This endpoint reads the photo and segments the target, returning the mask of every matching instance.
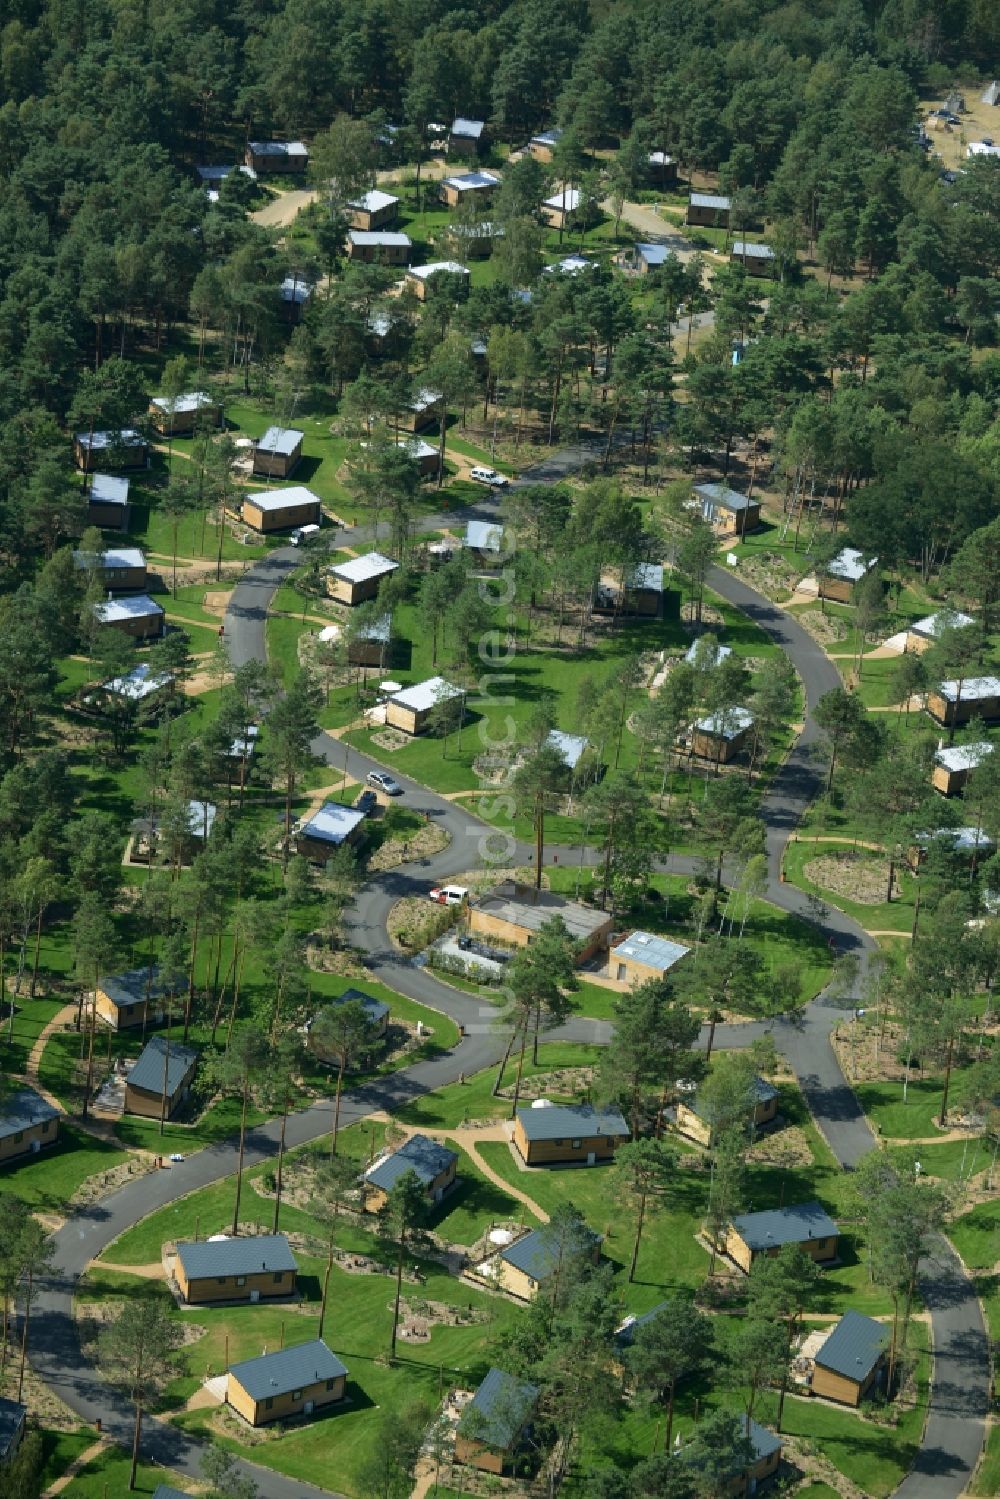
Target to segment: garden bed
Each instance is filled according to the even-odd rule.
[[[881,905],[886,902],[887,894],[888,864],[885,857],[874,856],[859,850],[823,854],[809,860],[803,867],[803,874],[812,883],[840,897],[865,905]],[[898,899],[903,892],[894,873],[892,896]]]

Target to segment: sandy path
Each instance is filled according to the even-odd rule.
[[[393,1121],[409,1135],[420,1133],[436,1138],[453,1140],[470,1156],[479,1171],[503,1192],[521,1202],[542,1222],[549,1222],[549,1214],[525,1192],[511,1184],[492,1168],[479,1154],[477,1144],[484,1142],[497,1142],[509,1144],[505,1123],[500,1122],[483,1128],[471,1129],[455,1128],[438,1130],[406,1125],[399,1125],[399,1121]]]
[[[291,224],[302,210],[318,199],[319,194],[317,189],[299,189],[283,192],[250,215],[251,220],[265,227],[280,228]],[[454,172],[469,168],[440,160],[434,160],[423,164],[421,171],[422,182],[438,180]],[[377,179],[380,185],[396,183],[402,169],[397,167],[377,172]]]
[[[38,1071],[42,1055],[49,1037],[74,1019],[77,1008],[76,1004],[71,1003],[62,1007],[41,1030],[29,1054],[25,1069],[25,1075],[35,1089],[40,1092],[52,1104],[58,1102],[41,1088],[38,1079]]]
[[[100,1456],[103,1451],[111,1444],[110,1439],[101,1437],[70,1463],[65,1472],[43,1491],[42,1499],[47,1499],[62,1492],[77,1477],[84,1467]]]

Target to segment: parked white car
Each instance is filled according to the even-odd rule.
[[[503,487],[509,484],[510,479],[491,468],[483,466],[476,466],[471,469],[470,473],[472,480],[494,487]]]

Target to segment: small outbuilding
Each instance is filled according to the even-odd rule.
[[[650,179],[656,182],[662,188],[676,184],[678,173],[678,167],[675,158],[664,150],[654,150],[648,154],[648,170]]]
[[[504,1291],[526,1302],[532,1301],[554,1274],[565,1266],[567,1258],[572,1257],[598,1264],[602,1238],[585,1225],[581,1225],[578,1232],[569,1234],[558,1244],[546,1227],[535,1229],[499,1251],[496,1260],[496,1282]]]
[[[1000,721],[1000,677],[994,674],[943,681],[926,694],[926,708],[931,717],[946,727],[965,725],[973,718],[991,722]]]
[[[189,1096],[198,1061],[198,1053],[195,1049],[158,1035],[151,1037],[127,1074],[125,1094],[125,1112],[149,1118],[170,1118]]]
[[[878,558],[866,559],[858,549],[845,546],[818,576],[818,594],[820,598],[846,603],[851,602],[854,588],[877,566]]]
[[[391,227],[398,217],[401,201],[399,197],[378,189],[372,189],[359,198],[348,203],[348,216],[351,227],[356,230],[367,231],[376,231]]]
[[[765,244],[738,239],[733,241],[731,248],[731,262],[740,264],[749,276],[772,278],[776,267],[776,258],[773,249]]]
[[[270,534],[312,524],[320,524],[322,519],[322,503],[319,496],[306,486],[296,485],[271,490],[246,492],[242,502],[241,515],[244,523],[263,534]]]
[[[678,1132],[708,1146],[712,1144],[715,1132],[713,1122],[705,1116],[703,1098],[696,1092],[689,1100],[679,1100],[676,1109],[676,1125]],[[772,1123],[777,1116],[779,1095],[777,1088],[761,1076],[755,1076],[752,1081],[752,1096],[753,1106],[747,1118],[755,1130]]]
[[[421,1183],[430,1202],[438,1205],[455,1182],[459,1154],[450,1148],[422,1134],[413,1134],[399,1149],[385,1154],[364,1172],[363,1179],[364,1206],[367,1211],[378,1211],[384,1204],[395,1185],[409,1172],[413,1172]]]
[[[392,266],[407,266],[412,252],[412,242],[405,232],[384,229],[378,230],[365,230],[351,229],[347,236],[347,253],[350,260],[362,263],[376,263]]]
[[[231,1366],[227,1374],[226,1403],[250,1425],[255,1427],[298,1416],[309,1416],[344,1399],[348,1369],[320,1338],[299,1345],[274,1351]]]
[[[539,1397],[539,1388],[492,1366],[463,1412],[455,1436],[454,1455],[456,1461],[499,1476],[510,1474],[517,1466],[518,1452],[523,1446]]]
[[[177,1242],[175,1276],[183,1301],[191,1306],[225,1302],[256,1302],[293,1295],[296,1289],[298,1265],[285,1234],[249,1236]]]
[[[672,257],[673,253],[666,245],[653,242],[636,242],[630,258],[630,268],[643,275],[659,269],[667,263]]]
[[[472,158],[479,155],[485,143],[485,121],[464,117],[454,117],[448,136],[448,157]]]
[[[691,747],[694,755],[717,764],[725,764],[736,758],[749,742],[754,724],[753,715],[745,708],[735,707],[710,714],[697,721],[692,728]]]
[[[441,676],[436,676],[406,688],[390,697],[386,703],[386,724],[412,735],[418,735],[426,729],[430,716],[437,705],[443,701],[454,699],[464,699],[465,694],[463,689],[450,683]]]
[[[814,1356],[814,1369],[810,1387],[813,1394],[855,1407],[883,1380],[890,1338],[887,1326],[872,1318],[848,1309]]]
[[[347,647],[348,664],[364,667],[385,667],[391,648],[392,613],[387,612],[378,618],[350,632]]]
[[[625,580],[623,589],[620,576],[606,570],[602,572],[595,591],[593,608],[595,612],[648,617],[658,617],[662,609],[664,593],[664,569],[662,564],[644,562],[635,566]]]
[[[94,616],[100,624],[110,626],[133,638],[142,640],[159,638],[165,631],[165,612],[159,604],[147,594],[141,593],[121,598],[109,598],[93,605]]]
[[[425,387],[420,389],[408,404],[405,410],[398,415],[397,422],[399,429],[416,435],[440,420],[443,415],[443,397],[442,392]]]
[[[88,473],[96,462],[101,462],[113,469],[133,470],[146,468],[148,464],[149,445],[145,437],[135,429],[128,428],[115,431],[98,431],[77,433],[74,438],[74,456],[77,466]]]
[[[702,192],[691,192],[685,221],[690,225],[720,228],[729,228],[731,206],[731,199],[725,195]]]
[[[15,1089],[0,1102],[0,1165],[22,1157],[39,1153],[42,1148],[57,1143],[61,1111],[31,1087],[23,1086]]]
[[[565,229],[573,217],[579,212],[583,197],[578,189],[566,185],[541,203],[541,215],[544,222],[554,229]]]
[[[376,551],[371,551],[329,568],[326,575],[328,594],[338,602],[353,607],[373,599],[377,596],[381,582],[399,568],[399,562]]]
[[[728,1499],[737,1499],[756,1494],[761,1486],[773,1478],[779,1468],[783,1444],[780,1437],[744,1414],[740,1418],[744,1434],[749,1442],[751,1450],[750,1461],[732,1473],[725,1488],[712,1491],[725,1493]],[[696,1442],[676,1449],[679,1460],[696,1470],[698,1466],[698,1450]]]
[[[526,150],[537,160],[545,164],[551,162],[564,132],[558,127],[554,127],[530,137]]]
[[[94,473],[87,494],[87,524],[103,529],[128,530],[130,510],[129,503],[129,479],[100,473]]]
[[[97,984],[95,1000],[97,1017],[116,1031],[138,1027],[152,1023],[161,1024],[164,1018],[164,999],[172,991],[176,993],[183,985],[183,979],[177,978],[170,984],[157,965],[134,969],[101,978]]]
[[[503,548],[504,527],[491,522],[472,519],[468,521],[463,544],[466,550],[472,553],[476,561],[482,565],[497,565],[502,560]]]
[[[744,1214],[734,1217],[725,1235],[724,1248],[727,1255],[743,1270],[748,1273],[754,1260],[762,1256],[774,1257],[785,1244],[797,1245],[819,1264],[835,1260],[838,1250],[839,1228],[817,1201],[809,1203]]]
[[[304,433],[296,429],[272,426],[254,443],[252,472],[256,475],[282,479],[290,477],[301,459]]]
[[[994,745],[989,741],[978,742],[941,748],[936,753],[931,778],[932,787],[946,796],[953,796],[963,791],[971,773],[993,753]]]
[[[328,800],[306,820],[298,825],[294,833],[294,845],[297,853],[310,861],[324,863],[344,844],[355,846],[361,839],[366,812]]]
[[[494,192],[500,184],[500,179],[492,173],[484,171],[474,171],[443,178],[439,185],[439,195],[442,202],[447,206],[453,209],[474,200],[477,204],[485,206],[491,202]]]
[[[524,1162],[529,1166],[570,1165],[590,1166],[613,1159],[616,1149],[630,1138],[630,1129],[618,1108],[597,1108],[591,1105],[551,1105],[539,1099],[535,1104],[517,1110],[513,1132],[513,1141]]]
[[[308,165],[310,152],[302,141],[281,141],[271,140],[250,142],[246,146],[245,163],[256,173],[262,175],[304,173]]]
[[[147,585],[147,567],[145,554],[137,547],[108,547],[98,554],[90,554],[79,551],[73,551],[74,564],[83,572],[94,567],[100,571],[102,584],[110,593],[144,589]]]
[[[152,397],[149,408],[150,424],[162,435],[182,436],[191,435],[200,417],[205,424],[219,425],[222,416],[221,407],[207,392],[196,391],[183,394],[173,399],[165,396]]]
[[[507,881],[470,903],[468,909],[470,933],[512,947],[526,947],[531,943],[543,925],[554,917],[560,917],[576,947],[575,963],[580,964],[607,947],[613,921],[610,913],[566,899],[551,892],[512,881]]]
[[[424,301],[434,294],[437,284],[444,284],[441,279],[444,275],[449,278],[460,277],[464,282],[464,295],[468,294],[470,273],[467,267],[455,261],[440,261],[416,266],[410,266],[406,273],[405,281],[419,301]]]
[[[911,624],[906,633],[904,650],[921,653],[937,642],[947,630],[966,629],[975,623],[973,617],[961,611],[948,608],[944,608]]]
[[[416,465],[421,478],[432,476],[438,472],[440,456],[438,448],[416,436],[406,438],[397,438],[397,444]]]
[[[739,537],[760,526],[760,503],[722,483],[702,483],[694,486],[694,497],[704,519],[708,521],[716,535],[722,537],[734,536]]]
[[[612,948],[609,955],[609,977],[634,985],[653,979],[661,979],[677,965],[691,950],[686,945],[647,931],[636,930]]]

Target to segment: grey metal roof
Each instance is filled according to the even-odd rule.
[[[937,639],[945,629],[964,628],[974,623],[973,617],[961,611],[948,608],[943,608],[915,622],[909,627],[911,632],[931,639]]]
[[[836,1237],[839,1233],[839,1228],[817,1201],[809,1203],[739,1215],[733,1218],[732,1225],[750,1249],[758,1250],[776,1247],[788,1243],[800,1243],[809,1239]]]
[[[746,510],[753,502],[747,496],[720,483],[705,483],[694,486],[694,492],[702,501],[703,514],[716,507],[731,512],[740,512]]]
[[[365,819],[365,813],[335,802],[326,802],[306,821],[302,823],[298,831],[302,835],[338,846],[344,842]]]
[[[549,1141],[567,1138],[591,1137],[599,1135],[627,1137],[630,1130],[620,1110],[611,1107],[599,1108],[589,1105],[553,1105],[541,1107],[530,1106],[518,1109],[517,1118],[528,1141]]]
[[[412,461],[418,462],[427,457],[438,457],[438,448],[417,437],[401,437],[396,439],[396,445],[401,448]]]
[[[389,1004],[359,989],[352,987],[330,1000],[332,1004],[337,1005],[349,1002],[358,1002],[362,1005],[370,1023],[377,1024],[391,1013]]]
[[[465,538],[465,546],[472,549],[500,553],[504,531],[504,527],[491,522],[479,520],[468,520]]]
[[[95,473],[92,478],[88,499],[91,503],[114,504],[124,505],[128,503],[129,479],[127,478]]]
[[[560,1247],[554,1240],[550,1232],[542,1227],[532,1231],[501,1251],[499,1257],[537,1282],[542,1281],[556,1269]],[[600,1243],[600,1236],[583,1224],[579,1233],[571,1237],[570,1250],[582,1255],[590,1255],[596,1245]],[[561,1247],[565,1256],[566,1244]]]
[[[400,197],[373,188],[357,199],[349,201],[348,208],[373,213],[400,203]]]
[[[846,547],[828,563],[826,570],[830,576],[853,582],[860,581],[877,563],[877,557],[867,561],[859,549]]]
[[[519,887],[513,892],[501,885],[475,902],[475,908],[497,919],[531,931],[538,931],[545,922],[556,916],[561,918],[571,937],[575,939],[587,938],[611,923],[607,913],[562,898],[545,891],[535,891],[533,887]]]
[[[460,263],[455,261],[448,260],[407,267],[407,275],[420,280],[425,281],[440,273],[470,275],[469,269]],[[441,400],[440,394],[434,399]]]
[[[700,640],[695,640],[683,657],[686,664],[695,665],[701,659],[702,663],[712,667],[716,666],[733,653],[731,648],[716,641],[710,656],[708,650],[704,646],[699,652]]]
[[[778,1091],[776,1087],[760,1076],[755,1076],[751,1081],[749,1086],[753,1096],[754,1105],[765,1104],[778,1097]],[[702,1096],[699,1092],[692,1098],[685,1101],[687,1107],[699,1118],[703,1117]]]
[[[576,212],[579,207],[581,199],[581,192],[575,188],[567,187],[564,193],[562,189],[543,201],[543,207],[558,211],[564,211],[568,213]]]
[[[103,451],[117,447],[148,447],[147,441],[144,436],[134,429],[122,429],[118,431],[96,431],[92,433],[84,432],[76,434],[76,441],[82,448],[91,452]]]
[[[348,232],[348,241],[360,246],[367,246],[402,247],[409,248],[413,245],[410,238],[405,232],[384,230],[366,231],[353,229]]]
[[[280,1350],[232,1365],[229,1371],[250,1397],[256,1401],[306,1388],[313,1384],[347,1374],[347,1368],[322,1339],[315,1339],[297,1346]]]
[[[75,566],[83,570],[95,562],[99,564],[102,571],[146,568],[146,557],[142,550],[136,547],[116,547],[112,546],[100,553],[96,554],[74,550],[72,554]]]
[[[114,623],[134,619],[163,616],[165,612],[158,603],[145,593],[124,598],[110,599],[93,604],[94,613],[101,623]]]
[[[307,487],[299,484],[287,487],[262,491],[246,491],[243,496],[243,504],[251,503],[262,512],[279,512],[286,509],[309,505],[321,506],[320,497]]]
[[[976,769],[994,751],[994,746],[989,740],[947,747],[938,751],[935,756],[935,762],[951,772]]]
[[[546,743],[558,752],[566,765],[571,770],[575,769],[588,745],[588,737],[581,735],[575,735],[554,729],[547,736]]]
[[[466,1432],[471,1439],[479,1441],[492,1448],[505,1451],[513,1445],[532,1414],[539,1398],[539,1388],[493,1366],[478,1388],[472,1400],[462,1413],[458,1429]]]
[[[150,1038],[140,1055],[128,1073],[127,1084],[161,1096],[164,1091],[164,1074],[166,1070],[166,1096],[172,1098],[183,1083],[192,1065],[197,1062],[199,1054],[194,1048],[173,1042],[168,1047],[166,1038],[157,1035]]]
[[[748,1420],[745,1414],[740,1419],[743,1431],[749,1440],[752,1450],[751,1465],[764,1460],[783,1447],[781,1439],[768,1429],[753,1420]],[[698,1461],[697,1434],[693,1442],[678,1449],[678,1455],[685,1463],[697,1467]],[[732,1475],[747,1471],[743,1464],[738,1464]]]
[[[665,972],[674,966],[691,950],[688,946],[639,929],[611,950],[611,957],[630,959],[646,964]]]
[[[644,1314],[627,1316],[615,1333],[614,1338],[615,1345],[619,1348],[631,1346],[634,1341],[636,1331],[652,1321],[669,1305],[669,1301],[663,1300]]]
[[[734,240],[731,249],[731,257],[741,259],[744,255],[749,258],[766,259],[774,259],[774,250],[766,244],[749,242],[742,240]]]
[[[25,1087],[12,1092],[0,1105],[0,1139],[4,1139],[49,1120],[60,1118],[60,1111],[32,1088]]]
[[[711,736],[717,735],[726,741],[733,740],[753,725],[753,716],[746,708],[736,707],[706,716],[697,722],[696,727],[699,731]]]
[[[287,156],[308,156],[308,151],[305,145],[300,141],[285,142],[279,141],[255,141],[249,143],[249,147],[254,155],[259,155],[276,157]]]
[[[551,147],[557,145],[563,134],[562,128],[554,127],[531,137],[531,144],[538,144]]]
[[[297,305],[303,305],[308,301],[312,294],[314,287],[311,281],[295,274],[285,276],[280,285],[279,292],[283,301]]]
[[[969,677],[961,682],[961,699],[963,703],[978,700],[986,700],[1000,696],[1000,676],[985,675],[977,677]],[[939,684],[938,691],[948,701],[957,701],[959,694],[959,683],[957,679],[943,681]]]
[[[232,1275],[249,1275],[254,1273],[297,1271],[298,1267],[285,1234],[245,1237],[229,1237],[217,1240],[177,1242],[177,1256],[189,1280]]]
[[[472,171],[451,176],[443,179],[443,185],[451,187],[460,193],[481,190],[498,186],[500,179],[490,172],[482,171]]]
[[[626,585],[629,590],[663,593],[664,565],[648,562],[643,562],[636,565],[628,579]]]
[[[147,979],[149,979],[149,999],[153,1000],[165,997],[172,985],[161,972],[159,965],[154,965],[151,972],[147,967],[140,967],[117,974],[103,977],[99,981],[99,987],[115,1007],[128,1006],[144,1002],[147,995]],[[183,981],[178,975],[172,983],[175,990]]]
[[[861,1383],[869,1375],[888,1346],[890,1333],[883,1324],[854,1310],[848,1310],[815,1355],[815,1363],[847,1378]]]
[[[351,583],[359,583],[388,575],[399,568],[400,563],[376,551],[370,551],[360,556],[354,557],[341,564],[333,566],[328,570],[335,578]]]
[[[652,242],[637,242],[635,246],[636,254],[652,266],[662,265],[671,257],[672,253],[667,246]]]
[[[140,701],[169,685],[172,676],[168,673],[153,674],[147,661],[143,662],[124,675],[102,683],[103,690],[131,701]]]
[[[917,843],[924,844],[931,840],[940,840],[949,843],[955,852],[971,852],[994,847],[993,840],[983,829],[972,826],[943,828],[927,833],[917,835]]]
[[[478,140],[481,136],[486,122],[463,117],[456,117],[453,122],[450,133],[460,137]]]
[[[728,211],[732,205],[729,196],[697,192],[691,192],[689,201],[690,205],[723,211]]]
[[[275,425],[268,428],[264,435],[256,442],[257,451],[285,456],[291,456],[304,439],[304,432],[296,429],[287,429]]]
[[[413,1171],[424,1185],[428,1185],[454,1162],[458,1160],[457,1152],[421,1134],[415,1134],[408,1139],[404,1145],[365,1172],[365,1181],[388,1192],[409,1171]]]
[[[390,701],[399,706],[415,712],[428,711],[439,702],[465,695],[463,689],[448,682],[442,676],[436,676],[419,683],[415,684],[393,695]]]
[[[164,415],[183,415],[197,412],[207,407],[211,407],[216,404],[207,392],[196,391],[183,394],[174,399],[166,396],[153,397],[150,404]]]

